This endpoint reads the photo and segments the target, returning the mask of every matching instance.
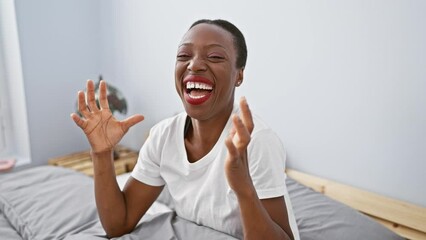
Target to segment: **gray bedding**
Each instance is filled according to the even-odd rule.
[[[0,175],[0,239],[105,239],[105,233],[100,224],[96,210],[93,191],[93,180],[85,175],[63,168],[47,166],[42,166],[16,172]],[[369,218],[346,206],[336,202],[299,184],[291,179],[287,179],[287,184],[300,234],[302,240],[341,239],[387,239],[402,239]],[[201,226],[176,216],[174,212],[165,212],[156,214],[149,214],[143,217],[133,232],[116,239],[234,239],[233,237],[206,227]]]
[[[10,224],[8,220],[5,217],[1,211],[0,214],[0,233],[1,239],[17,239],[21,240],[22,239],[21,237]]]

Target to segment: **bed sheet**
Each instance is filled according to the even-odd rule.
[[[105,234],[98,217],[94,200],[93,179],[82,174],[68,169],[50,166],[42,166],[0,175],[0,229],[1,237],[5,236],[9,239],[105,239]],[[333,200],[298,183],[291,178],[287,178],[286,181],[301,239],[306,240],[338,239],[355,240],[361,239],[390,240],[400,240],[401,238],[368,217],[349,207]],[[236,239],[231,236],[180,218],[173,210],[173,202],[165,187],[165,189],[153,206],[141,220],[134,231],[117,239]],[[129,174],[117,178],[122,188]]]
[[[22,240],[22,238],[15,230],[10,224],[3,214],[4,213],[0,212],[0,235],[2,239],[13,240]]]
[[[348,206],[336,201],[301,184],[290,178],[287,178],[286,183],[290,196],[297,224],[299,229],[299,233],[302,240],[326,240],[335,239],[356,240],[363,239],[386,240],[403,240],[403,238],[394,233],[369,217]]]
[[[99,221],[94,199],[93,179],[75,171],[63,168],[50,166],[42,166],[7,174],[0,175],[0,233],[3,238],[3,230],[10,238],[20,236],[19,239],[105,239],[106,235]],[[161,203],[155,203],[131,233],[114,239],[191,239],[195,236],[200,239],[236,239],[231,236],[180,218],[171,210]]]

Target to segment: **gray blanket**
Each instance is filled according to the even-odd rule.
[[[94,200],[93,185],[93,179],[75,171],[57,167],[44,166],[0,175],[0,239],[105,239],[105,233],[99,221]],[[346,206],[336,202],[299,184],[291,179],[286,179],[287,185],[302,240],[341,239],[402,239],[369,218]],[[236,239],[231,236],[186,220],[179,217],[173,212],[165,212],[157,214],[148,214],[142,218],[134,231],[117,239],[158,239],[162,240],[175,239]],[[167,199],[166,196],[159,200]]]
[[[104,239],[106,235],[99,221],[94,200],[93,179],[77,172],[63,168],[47,166],[43,166],[8,174],[0,175],[0,239]],[[199,239],[236,239],[228,235],[186,220],[176,216],[174,212],[167,212],[144,216],[133,232],[116,239],[192,239],[194,235]]]

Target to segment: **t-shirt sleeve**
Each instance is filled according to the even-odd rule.
[[[286,175],[284,171],[285,169],[286,154],[281,141],[277,135],[271,129],[266,129],[260,131],[253,135],[248,149],[250,174],[259,198],[264,199],[283,196],[288,194],[285,182]]]
[[[131,174],[132,177],[139,181],[152,186],[162,186],[166,184],[160,173],[161,149],[160,151],[161,145],[159,141],[159,134],[157,128],[153,127],[150,132],[149,136],[141,148],[137,162]]]

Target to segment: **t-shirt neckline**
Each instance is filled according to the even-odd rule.
[[[200,159],[195,162],[191,163],[188,159],[188,157],[185,146],[184,136],[186,121],[187,117],[190,117],[186,114],[183,114],[181,120],[179,124],[179,133],[177,137],[179,138],[181,144],[180,148],[183,156],[181,159],[183,159],[184,165],[187,169],[196,170],[204,167],[208,165],[218,156],[218,152],[221,147],[220,145],[225,144],[225,140],[228,135],[232,125],[231,120],[231,116],[238,111],[238,107],[234,105],[234,107],[230,117],[229,117],[221,134],[218,140],[210,151],[204,156]]]

